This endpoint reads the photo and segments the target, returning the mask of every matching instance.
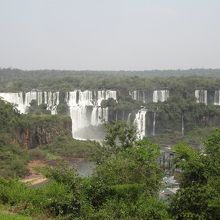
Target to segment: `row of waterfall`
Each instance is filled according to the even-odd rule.
[[[195,95],[197,104],[198,103],[203,103],[207,105],[207,90],[195,90]]]
[[[214,100],[214,105],[220,105],[220,89],[219,91],[215,91]]]
[[[198,103],[202,103],[207,105],[208,103],[216,105],[220,105],[220,90],[215,91],[211,92],[206,90],[200,89],[202,90],[195,90],[195,95],[197,104]]]
[[[69,108],[70,115],[72,122],[72,136],[77,139],[77,131],[84,128],[91,126],[98,126],[104,122],[108,121],[108,108],[102,108],[101,105],[102,101],[111,98],[115,100],[117,99],[116,91],[109,90],[95,91],[91,91],[87,90],[83,91],[79,90],[74,90],[76,91],[67,92],[65,96],[65,100]],[[11,93],[0,93],[0,98],[6,101],[15,105],[18,111],[22,114],[27,113],[31,103],[34,99],[37,105],[46,104],[47,110],[51,110],[51,114],[57,114],[57,108],[60,103],[60,92],[49,92],[35,91],[25,92]]]
[[[30,91],[30,92],[23,93],[25,92],[13,93],[0,93],[0,98],[10,103],[14,104],[20,113],[23,114],[27,113],[29,106],[30,108],[30,103],[34,100],[36,101],[37,105],[46,104],[47,108],[47,110],[50,110],[52,115],[57,113],[57,107],[59,104],[59,92],[44,92],[34,91]]]
[[[158,102],[162,102],[166,101],[169,97],[169,90],[160,90],[148,91],[144,91],[136,90],[134,91],[130,91],[130,96],[131,94],[132,99],[145,103],[153,102],[157,103]]]
[[[130,92],[131,97],[135,100],[145,103],[153,102],[157,103],[158,102],[165,102],[169,97],[169,91],[167,90],[154,90],[153,92],[147,91],[141,91],[138,90]],[[156,132],[156,119],[157,113],[153,111],[153,115],[151,119],[151,125],[152,131],[151,129],[150,134],[147,134],[146,123],[147,118],[146,120],[147,109],[143,108],[136,113],[134,121],[137,127],[138,134],[138,138],[142,139],[145,136],[150,135],[155,136]],[[206,104],[211,103],[215,105],[220,105],[220,90],[215,91],[211,93],[206,90],[195,90],[195,94],[196,102]],[[183,137],[184,135],[184,129],[185,131],[184,124],[184,119],[182,115],[181,122],[181,132]]]
[[[109,116],[110,115],[109,108],[101,106],[103,100],[107,100],[111,98],[117,101],[117,92],[114,90],[102,90],[96,91],[84,90],[86,91],[76,90],[61,94],[60,92],[42,91],[37,91],[33,90],[29,92],[7,93],[0,93],[0,98],[15,105],[19,112],[23,114],[27,113],[31,103],[34,99],[37,105],[46,104],[47,110],[51,110],[51,114],[57,114],[57,108],[59,104],[66,103],[69,109],[69,113],[72,121],[72,136],[77,139],[89,136],[84,133],[89,133],[92,125],[96,127],[107,121],[112,120]],[[116,116],[114,120],[121,120],[119,119],[127,120],[128,123],[133,123],[137,126],[138,138],[142,139],[144,136],[151,135],[155,135],[156,132],[157,112],[149,113],[146,108],[142,108],[135,112],[122,113],[123,117],[116,112]],[[145,103],[154,102],[165,102],[169,97],[169,90],[141,91],[129,91],[130,96],[135,100]],[[195,90],[196,102],[205,104],[214,103],[214,105],[220,105],[220,90],[212,92],[212,94],[206,90]],[[184,135],[184,121],[182,117],[182,135]],[[209,101],[212,96],[211,102]],[[149,114],[151,115],[149,120]]]
[[[138,90],[133,90],[135,91],[130,91],[129,93],[132,98],[132,99],[145,103],[153,102],[157,103],[158,102],[162,102],[166,101],[169,97],[169,90],[156,90],[152,91]],[[208,92],[207,90],[201,89],[197,89],[196,91],[195,89],[195,94],[196,102],[198,103],[202,103],[207,105],[208,103],[216,105],[220,105],[220,90],[217,90],[213,92]]]

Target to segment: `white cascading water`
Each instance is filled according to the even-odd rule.
[[[146,115],[147,111],[146,109],[143,109],[139,110],[137,114],[135,116],[134,124],[136,125],[137,131],[137,138],[139,139],[143,139],[146,135]]]
[[[167,100],[169,97],[169,90],[155,90],[153,93],[153,102],[157,103],[158,102],[163,102],[167,101]]]
[[[185,131],[184,124],[184,117],[182,113],[181,119],[181,123],[182,127],[181,131],[182,133],[182,138],[184,135],[184,129]]]
[[[74,90],[76,91],[67,92],[66,97],[66,101],[69,107],[70,112],[70,116],[72,120],[72,134],[73,138],[79,139],[83,139],[79,137],[78,136],[76,132],[81,129],[87,127],[91,125],[93,126],[97,126],[103,123],[104,121],[108,121],[108,108],[102,108],[101,106],[101,102],[110,98],[113,98],[115,101],[117,97],[116,91],[107,90],[97,91],[91,91],[87,90],[83,91],[79,90]]]
[[[129,113],[128,116],[127,120],[127,124],[130,124],[131,122],[131,113]]]
[[[97,126],[101,124],[105,121],[108,121],[108,108],[101,108],[101,102],[110,98],[117,99],[116,91],[109,90],[95,91],[90,91],[86,90],[86,91],[75,90],[67,93],[66,101],[69,107],[71,119],[72,119],[72,131],[73,137],[78,138],[74,135],[76,131],[82,128],[88,127],[90,125]],[[0,93],[0,98],[10,103],[15,105],[19,112],[23,114],[27,113],[30,104],[34,99],[38,105],[43,104],[47,104],[47,110],[51,110],[51,114],[57,114],[57,107],[59,104],[59,92],[44,92],[34,90],[26,93],[21,92],[17,93]]]
[[[47,110],[51,110],[51,114],[57,114],[57,107],[59,103],[59,92],[48,92],[34,91],[35,90],[25,93],[21,92],[15,93],[0,93],[0,98],[12,104],[16,105],[16,109],[22,114],[23,114],[27,113],[28,107],[29,107],[31,102],[34,100],[37,102],[37,105],[43,104],[43,103],[47,105]],[[44,99],[44,103],[43,101]]]
[[[132,98],[133,99],[137,101],[142,101],[140,102],[146,103],[150,101],[151,100],[147,100],[146,92],[148,91],[135,90],[133,91],[129,91],[129,94]]]
[[[155,136],[156,124],[156,112],[154,112],[153,115],[153,127],[152,136]]]
[[[215,90],[214,99],[214,105],[220,105],[220,90],[216,91]]]
[[[195,95],[197,104],[198,103],[203,103],[207,105],[207,90],[195,90]]]
[[[37,105],[39,105],[43,103],[43,92],[39,91],[38,93],[37,91]]]
[[[47,110],[50,110],[52,115],[58,114],[57,113],[57,107],[59,104],[59,92],[45,92],[43,93],[47,95],[44,98],[44,102],[47,106]],[[41,99],[41,103],[42,105],[42,101]]]
[[[169,90],[154,90],[153,92],[153,96],[147,100],[146,91],[141,91],[133,90],[135,91],[130,91],[129,94],[132,98],[132,99],[143,102],[144,103],[150,102],[152,101],[156,103],[160,101],[161,102],[165,102],[169,97]]]
[[[136,90],[132,91],[129,91],[129,95],[133,98],[131,99],[138,100],[138,91]]]
[[[145,118],[147,110],[143,110],[143,109],[136,114],[135,119],[135,123],[137,127],[138,137],[138,138],[142,139],[145,135],[146,136]],[[159,102],[166,102],[169,97],[169,90],[154,90],[153,92],[153,96],[151,100],[152,101],[156,103]],[[146,97],[144,92],[141,93],[143,93],[142,96],[140,96],[139,91],[130,91],[129,93],[132,98],[132,99],[136,100],[141,101],[144,103],[145,103],[149,100],[146,100]],[[154,112],[153,117],[153,124],[152,135],[155,136],[156,122],[156,112]]]
[[[28,107],[33,100],[36,100],[38,103],[37,96],[38,98],[37,93],[36,91],[31,91],[26,93],[25,94],[25,106],[27,106]]]
[[[0,98],[1,98],[5,101],[10,103],[16,105],[16,109],[21,113],[25,113],[27,109],[26,110],[27,106],[25,104],[25,100],[22,92],[18,92],[20,93],[0,93]]]

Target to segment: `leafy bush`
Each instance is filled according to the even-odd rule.
[[[55,138],[53,142],[52,143],[45,146],[41,147],[41,149],[47,152],[49,152],[56,155],[66,157],[71,157],[86,158],[90,159],[94,158],[95,155],[98,150],[99,152],[100,146],[101,148],[100,144],[94,141],[83,141],[72,139],[72,137],[66,136],[59,137]]]
[[[175,148],[176,152],[176,165],[182,170],[180,182],[181,184],[181,188],[176,194],[173,198],[170,206],[171,212],[175,219],[220,219],[220,205],[219,201],[220,195],[220,186],[219,188],[220,179],[220,130],[218,129],[211,134],[204,143],[204,147],[203,152],[196,151],[192,149],[188,146],[182,145],[184,144],[179,145]]]
[[[26,174],[27,173],[27,169],[26,166],[29,159],[28,155],[27,150],[22,149],[20,146],[13,144],[1,144],[1,141],[0,143],[0,176],[6,177],[6,178],[19,176],[20,177]]]

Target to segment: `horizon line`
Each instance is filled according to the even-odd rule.
[[[113,70],[109,69],[110,70],[105,69],[101,70],[95,69],[62,69],[56,68],[58,69],[50,68],[52,69],[48,68],[30,69],[25,69],[13,67],[0,67],[0,70],[12,70],[29,71],[74,71],[81,72],[85,71],[90,72],[144,72],[161,71],[182,71],[199,70],[210,70],[208,71],[216,70],[220,70],[220,66],[219,68],[200,68],[202,67],[194,68],[187,68],[179,69],[181,68],[165,69],[154,69],[136,70],[125,70],[121,69],[117,70]]]

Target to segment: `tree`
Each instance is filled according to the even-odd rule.
[[[119,152],[128,148],[131,148],[134,144],[137,138],[136,127],[131,124],[127,124],[126,122],[122,121],[118,121],[116,122],[109,122],[104,124],[106,130],[106,134],[104,139],[103,146],[97,153],[95,157],[96,162],[99,164],[106,160],[109,156],[110,157],[118,152]]]
[[[198,220],[210,220],[219,219],[215,214],[216,209],[215,208],[210,206],[211,201],[217,197],[216,192],[208,185],[199,184],[195,184],[189,187],[181,188],[177,193],[172,200],[170,207],[171,207],[172,214],[174,217],[174,219],[183,220],[181,219]]]
[[[205,146],[202,152],[197,151],[183,144],[175,147],[176,153],[176,164],[182,171],[180,180],[181,188],[174,197],[171,203],[171,212],[176,219],[216,219],[220,219],[220,189],[219,185],[220,181],[220,140],[220,130],[216,130],[210,135],[204,143]]]
[[[50,114],[50,112],[51,111],[47,110],[47,106],[46,104],[42,104],[38,105],[36,100],[32,100],[28,109],[28,112],[34,114]]]
[[[158,194],[162,177],[162,172],[157,162],[157,159],[159,155],[159,147],[151,143],[147,139],[136,142],[128,148],[122,148],[99,165],[91,179],[90,186],[88,193],[90,199],[93,206],[98,212],[95,214],[100,217],[98,219],[108,218],[113,219],[124,219],[135,218],[138,216],[139,219],[148,219],[147,217],[151,215],[151,219],[163,219],[162,216],[167,214],[166,209],[162,202],[159,201]],[[156,213],[161,207],[161,212]],[[152,217],[157,215],[160,217]]]
[[[130,147],[133,146],[134,143],[137,138],[136,129],[134,126],[123,121],[116,121],[118,122],[106,123],[105,125],[106,131],[106,135],[104,141],[105,144],[116,150],[119,148],[125,149]]]
[[[60,103],[57,107],[57,113],[63,115],[69,115],[69,109],[67,104],[65,103]]]

